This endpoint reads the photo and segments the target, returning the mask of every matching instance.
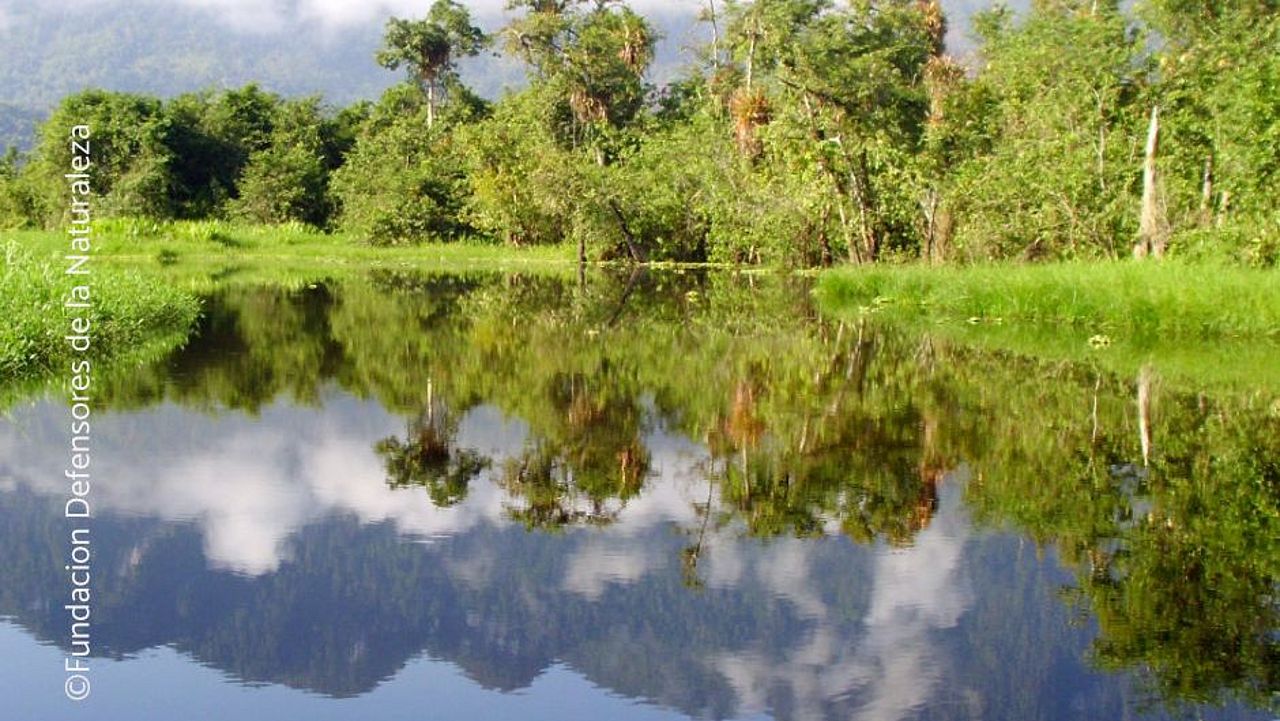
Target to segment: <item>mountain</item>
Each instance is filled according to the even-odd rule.
[[[30,149],[37,125],[44,119],[45,114],[39,111],[6,103],[0,103],[0,153],[10,147],[15,147],[21,151]]]
[[[339,0],[282,0],[268,4],[243,0],[92,0],[78,4],[67,0],[0,0],[0,41],[6,49],[0,57],[0,131],[7,131],[20,112],[44,113],[66,95],[92,86],[166,96],[211,87],[236,87],[252,81],[287,96],[319,93],[335,105],[376,96],[399,77],[372,62],[387,17],[422,14],[427,0],[378,0],[364,4]],[[708,30],[697,23],[698,0],[640,0],[634,4],[650,18],[662,36],[651,78],[658,84],[672,78],[691,56],[687,49],[704,40]],[[523,70],[517,63],[490,55],[467,63],[463,73],[480,94],[494,97],[523,79]],[[987,0],[949,0],[943,4],[952,14],[952,44],[963,49],[968,17]],[[500,0],[470,0],[478,23],[491,30],[505,22]]]

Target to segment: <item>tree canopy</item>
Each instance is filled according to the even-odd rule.
[[[315,100],[286,100],[254,86],[165,100],[94,90],[69,96],[42,127],[42,142],[30,154],[9,159],[0,176],[0,225],[56,225],[66,129],[72,119],[93,121],[100,148],[97,185],[106,214],[183,218],[239,218],[262,223],[297,221],[352,233],[359,242],[402,243],[473,238],[516,245],[575,242],[584,258],[671,259],[807,265],[917,258],[932,262],[1013,259],[1113,258],[1127,255],[1141,229],[1158,222],[1172,254],[1273,266],[1280,254],[1280,209],[1273,191],[1280,162],[1280,14],[1268,0],[1211,4],[1144,0],[1130,12],[1111,0],[1037,1],[1023,17],[997,7],[975,16],[976,57],[962,64],[945,48],[946,19],[937,0],[734,0],[708,5],[701,18],[714,27],[711,43],[695,54],[683,75],[659,87],[648,76],[658,34],[648,20],[619,0],[510,0],[510,21],[490,36],[454,0],[437,0],[422,19],[390,19],[376,62],[409,76],[377,101],[334,110]],[[528,83],[492,102],[477,97],[460,79],[457,63],[488,48],[491,40],[528,70]],[[1151,116],[1161,119],[1147,167],[1143,158]]]

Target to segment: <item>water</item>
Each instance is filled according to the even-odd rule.
[[[1265,393],[1222,395],[974,351],[904,331],[822,319],[810,305],[804,280],[721,274],[602,275],[585,278],[381,273],[285,289],[228,283],[208,298],[200,332],[181,350],[100,377],[94,429],[92,696],[74,705],[62,693],[68,639],[66,481],[67,410],[57,391],[17,404],[0,427],[0,644],[2,719],[682,719],[914,719],[1273,718],[1278,671],[1277,414]]]

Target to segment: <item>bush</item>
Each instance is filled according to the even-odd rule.
[[[447,123],[439,122],[429,129],[426,109],[416,89],[403,86],[388,91],[365,123],[346,162],[333,176],[332,189],[340,208],[340,227],[378,245],[408,244],[418,242],[455,240],[471,230],[462,217],[466,183]]]

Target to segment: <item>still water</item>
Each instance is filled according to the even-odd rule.
[[[66,405],[57,389],[14,404],[0,426],[0,698],[0,719],[872,719],[1272,719],[1280,686],[1279,408],[1265,391],[1210,393],[1161,381],[981,352],[866,321],[830,321],[814,311],[804,279],[685,273],[558,278],[510,274],[422,275],[378,273],[284,288],[227,282],[207,299],[199,330],[184,347],[99,377],[94,420],[92,696],[76,705],[63,696],[67,651]]]

